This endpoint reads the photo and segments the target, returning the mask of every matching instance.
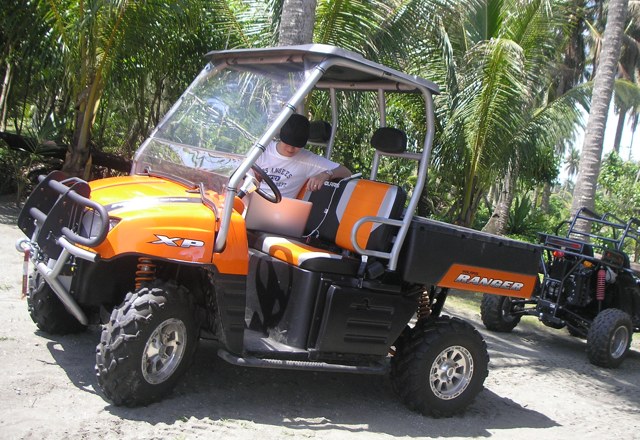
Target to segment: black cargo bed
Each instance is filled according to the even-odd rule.
[[[414,217],[402,249],[398,269],[402,274],[402,278],[408,282],[512,296],[529,297],[537,282],[542,250],[540,246],[420,217]]]

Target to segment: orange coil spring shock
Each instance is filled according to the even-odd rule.
[[[135,273],[135,286],[136,290],[141,288],[143,283],[147,283],[151,282],[155,280],[156,269],[156,265],[150,259],[146,258],[138,258],[137,270]]]
[[[431,313],[429,291],[423,291],[419,301],[417,313],[417,317],[418,321],[429,317]]]
[[[597,273],[596,299],[599,301],[603,301],[605,298],[606,271],[604,268],[600,268]]]

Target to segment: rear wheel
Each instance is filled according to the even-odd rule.
[[[62,335],[83,332],[87,327],[80,323],[66,308],[41,275],[36,271],[34,271],[30,285],[27,300],[28,309],[31,318],[38,328],[46,333]]]
[[[613,308],[603,310],[598,314],[592,323],[587,336],[587,352],[590,362],[595,365],[607,368],[614,368],[618,367],[627,355],[631,343],[633,327],[631,319],[629,315],[621,310]]]
[[[154,287],[141,289],[136,292],[128,294],[123,304],[113,310],[109,322],[103,328],[96,356],[96,370],[99,384],[105,394],[115,405],[132,406],[146,405],[160,399],[172,390],[180,377],[188,368],[195,352],[197,337],[197,327],[193,308],[186,290],[171,284],[161,284]]]
[[[414,328],[407,325],[401,334],[397,339],[394,344],[390,352],[394,356],[393,361],[399,359],[400,353],[404,351],[406,346],[412,339],[412,335]],[[395,375],[399,373],[399,369],[395,368],[396,369],[391,368],[390,375],[391,384],[393,389],[396,394],[401,395],[403,391],[397,388],[399,382],[395,376]]]
[[[486,345],[480,334],[469,324],[459,319],[443,316],[418,325],[411,333],[410,337],[392,359],[391,378],[394,389],[410,409],[434,417],[449,416],[462,411],[470,404],[481,390],[488,373],[489,358]]]
[[[500,332],[510,332],[517,326],[522,316],[512,314],[512,297],[489,294],[484,294],[481,303],[481,317],[485,327],[489,330]]]

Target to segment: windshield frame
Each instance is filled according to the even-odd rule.
[[[302,59],[296,62],[280,63],[267,62],[234,64],[219,60],[207,64],[137,151],[133,161],[132,174],[147,174],[151,172],[185,178],[221,194],[226,191],[227,183],[257,145],[265,145],[264,136],[272,137],[280,125],[283,108],[291,105],[291,96],[296,94],[316,65]]]

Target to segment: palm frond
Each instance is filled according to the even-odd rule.
[[[630,81],[623,79],[617,79],[614,84],[615,98],[618,108],[627,108],[625,109],[633,108],[637,111],[640,111],[640,86]]]

